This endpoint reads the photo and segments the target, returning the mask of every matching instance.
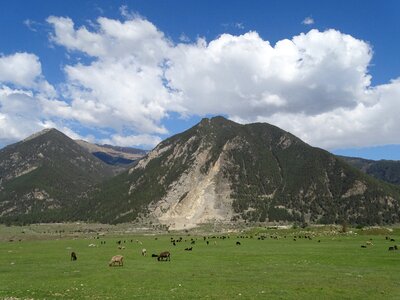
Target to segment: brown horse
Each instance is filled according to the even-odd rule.
[[[159,260],[157,261],[163,261],[165,258],[165,261],[170,261],[170,252],[166,251],[161,253],[160,253],[157,259]]]

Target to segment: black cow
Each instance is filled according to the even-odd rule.
[[[242,244],[238,241],[237,240],[236,245],[240,245]]]

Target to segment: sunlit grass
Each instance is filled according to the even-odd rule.
[[[232,234],[226,239],[208,237],[208,246],[202,236],[174,235],[160,235],[156,236],[132,235],[107,236],[97,239],[95,235],[76,239],[68,238],[45,240],[26,240],[0,243],[0,298],[13,297],[23,299],[381,299],[400,299],[400,251],[387,251],[395,243],[385,239],[385,235],[330,235],[318,230],[311,231],[309,235],[316,235],[312,240],[297,237],[295,242],[294,235],[303,235],[304,231],[265,231],[266,240],[259,240],[257,235],[238,234],[244,238],[237,238],[237,234]],[[110,257],[117,254],[125,255],[124,267],[108,267]],[[150,255],[167,250],[171,252],[171,262],[159,262]],[[174,246],[170,243],[170,237],[181,237],[183,241]],[[77,261],[70,261],[70,251],[75,251],[79,257]],[[363,248],[359,247],[371,238],[374,245]],[[147,257],[141,256],[141,248],[147,248]],[[118,249],[117,240],[122,240],[123,249]],[[391,238],[399,240],[400,236],[392,234]],[[194,251],[183,251],[190,245]],[[269,235],[278,235],[279,239],[273,239]],[[99,247],[88,247],[93,243]],[[189,243],[193,237],[195,244]],[[241,245],[236,245],[236,241],[240,241]]]

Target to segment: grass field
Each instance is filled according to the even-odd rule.
[[[328,228],[304,230],[280,230],[254,229],[244,233],[231,233],[227,239],[218,238],[223,234],[208,235],[208,246],[202,236],[175,233],[153,235],[107,234],[97,239],[97,235],[88,233],[75,238],[56,234],[28,235],[29,228],[23,229],[25,233],[21,235],[21,228],[0,227],[3,239],[0,243],[0,299],[400,299],[400,250],[388,251],[400,238],[398,229],[389,234],[396,242],[386,240],[386,232],[378,230],[360,231],[356,234],[341,234]],[[125,255],[124,267],[108,267],[110,257],[117,254]],[[150,255],[166,250],[171,252],[171,262],[159,262]],[[173,246],[170,241],[171,237],[176,238],[182,237],[183,241]],[[70,261],[70,251],[76,251],[78,261]],[[359,247],[371,239],[374,246]],[[141,248],[147,248],[147,257],[141,256]],[[300,235],[312,235],[312,240],[297,237]],[[12,234],[14,242],[9,242],[4,237]],[[123,249],[118,249],[117,240],[122,240]],[[183,251],[187,247],[192,247],[194,251]],[[262,235],[267,237],[263,240],[257,239]],[[190,244],[191,239],[195,239],[195,245]],[[88,247],[93,243],[99,247]],[[242,245],[235,245],[238,240]]]

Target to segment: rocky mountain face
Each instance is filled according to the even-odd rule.
[[[320,223],[344,222],[362,224],[378,224],[399,222],[399,209],[400,189],[395,186],[378,181],[356,169],[326,151],[310,146],[291,134],[271,125],[263,123],[241,125],[220,117],[209,119],[203,119],[199,124],[184,132],[162,142],[133,167],[92,190],[80,211],[90,211],[86,218],[90,220],[114,223],[129,221],[139,218],[147,218],[176,229],[190,228],[200,223],[218,221],[222,222],[245,221],[290,221]]]
[[[377,161],[373,160],[369,160],[361,158],[338,156],[349,164],[357,168],[363,172],[376,178],[393,184],[400,185],[400,161],[386,160],[381,160]]]
[[[76,140],[77,143],[98,158],[104,162],[110,165],[117,166],[126,166],[136,161],[146,155],[148,151],[134,148],[127,147],[123,147],[108,145],[104,145],[94,144],[81,140]]]
[[[19,223],[30,222],[44,222],[74,219],[77,197],[89,189],[89,187],[114,175],[113,169],[89,153],[71,139],[55,129],[46,129],[22,141],[4,148],[0,150],[0,220],[4,222],[15,222]]]

